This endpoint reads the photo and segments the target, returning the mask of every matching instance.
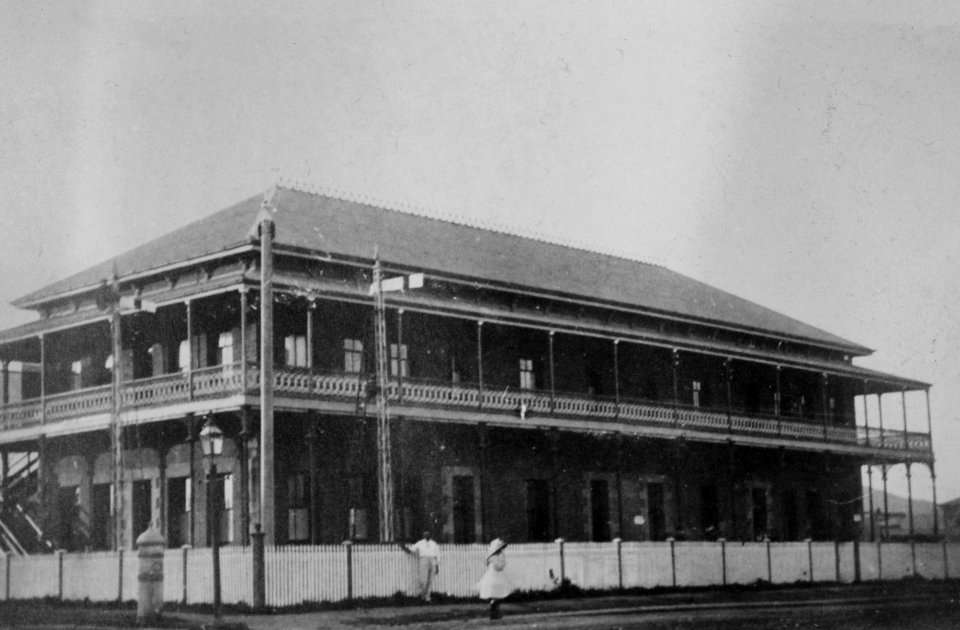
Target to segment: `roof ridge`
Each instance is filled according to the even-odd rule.
[[[420,205],[386,200],[369,194],[334,188],[315,183],[293,178],[279,177],[276,182],[276,187],[335,199],[348,202],[358,203],[391,211],[483,230],[568,248],[659,268],[666,268],[663,263],[644,260],[621,251],[594,247],[582,241],[573,239],[553,238],[537,231],[512,228],[499,222],[471,218],[458,214]]]

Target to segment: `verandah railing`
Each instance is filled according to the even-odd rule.
[[[701,408],[625,398],[620,400],[572,393],[552,393],[539,390],[527,391],[514,388],[482,389],[474,383],[442,383],[411,379],[389,383],[388,394],[391,404],[516,414],[523,418],[554,417],[569,419],[615,420],[628,424],[667,427],[688,430],[775,437],[818,442],[833,442],[894,451],[930,452],[931,444],[928,434],[873,427],[839,426],[767,415]],[[147,407],[258,392],[260,373],[257,365],[242,366],[239,362],[126,382],[122,391],[122,405],[126,408]],[[0,431],[101,413],[109,413],[112,408],[111,386],[107,385],[48,396],[42,401],[35,399],[0,407]],[[274,378],[276,394],[281,397],[303,397],[347,401],[366,400],[367,382],[356,373],[321,373],[300,369],[277,369]]]
[[[696,587],[765,582],[773,584],[814,583],[851,583],[855,581],[892,581],[914,576],[930,579],[951,579],[960,573],[960,544],[955,543],[751,542],[612,542],[606,543],[530,543],[511,545],[507,550],[506,574],[515,592],[549,592],[566,580],[580,588],[612,591],[625,588]],[[417,593],[416,560],[393,545],[266,546],[264,557],[266,606],[295,606],[308,602],[341,602],[353,599],[386,598],[400,594],[413,596]],[[136,551],[65,553],[29,556],[0,556],[0,600],[48,597],[68,601],[129,601],[136,598],[138,563]],[[166,602],[212,603],[213,595],[211,549],[169,549],[164,556],[164,598]],[[434,591],[455,597],[475,597],[486,554],[485,545],[442,545]],[[221,548],[222,602],[253,604],[253,554],[250,547],[228,546]]]

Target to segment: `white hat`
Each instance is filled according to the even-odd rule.
[[[488,549],[488,559],[496,555],[501,552],[506,548],[507,544],[501,538],[497,538],[490,542]]]

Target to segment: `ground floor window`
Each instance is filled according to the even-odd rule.
[[[453,490],[453,543],[471,543],[476,542],[476,511],[475,506],[476,496],[473,475],[455,475],[452,480]]]
[[[288,519],[288,540],[292,542],[301,542],[310,539],[309,524],[309,481],[306,474],[296,473],[289,476],[287,480]]]
[[[531,541],[545,542],[552,539],[550,521],[550,508],[551,502],[550,481],[546,479],[531,479],[526,481],[527,515],[527,538]]]
[[[755,540],[762,540],[768,536],[768,508],[767,501],[768,495],[766,487],[754,487],[750,490],[752,534]]]
[[[136,538],[150,527],[152,516],[152,482],[149,480],[135,480],[132,486],[132,513],[133,539],[136,540]]]
[[[649,532],[650,540],[658,541],[666,539],[666,517],[664,484],[661,482],[647,482],[647,497]]]
[[[167,479],[167,512],[166,516],[167,530],[166,535],[169,548],[178,548],[184,545],[190,544],[189,519],[190,515],[190,479],[186,477],[176,477]]]
[[[703,485],[700,489],[700,525],[705,539],[716,539],[719,535],[718,531],[719,525],[719,497],[717,485]]]
[[[591,527],[591,540],[598,542],[608,541],[611,539],[610,516],[609,485],[607,479],[591,479],[590,484],[590,505]]]
[[[90,524],[90,537],[91,547],[95,550],[106,550],[111,548],[111,505],[112,501],[111,484],[94,484],[92,488],[91,499]]]
[[[79,497],[79,487],[75,486],[59,487],[57,494],[57,542],[60,548],[70,551],[81,550],[87,544],[81,512]]]

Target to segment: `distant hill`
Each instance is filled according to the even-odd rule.
[[[887,493],[887,501],[889,538],[897,538],[909,536],[908,498],[891,493]],[[928,500],[914,498],[912,502],[913,512],[914,534],[918,536],[933,536],[933,503]],[[882,490],[873,489],[873,513],[876,520],[876,534],[879,539],[882,535],[883,526],[884,496]],[[870,506],[868,496],[869,490],[864,487],[864,505],[863,538],[868,539],[870,534]],[[944,516],[944,508],[942,504],[938,509],[941,532],[943,534]]]

